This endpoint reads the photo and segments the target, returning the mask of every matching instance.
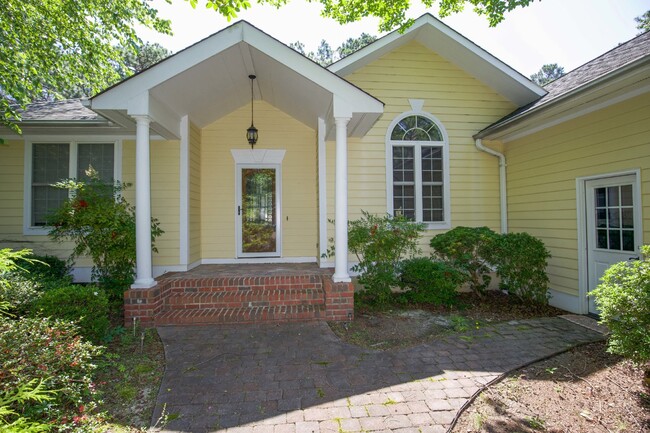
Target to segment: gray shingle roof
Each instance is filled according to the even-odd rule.
[[[59,121],[63,122],[70,121],[104,121],[105,119],[95,112],[88,108],[84,107],[80,99],[67,99],[69,100],[52,101],[48,101],[29,104],[24,111],[20,111],[23,122],[53,121]]]
[[[650,55],[650,31],[621,44],[607,52],[544,86],[548,93],[539,99],[517,110],[484,129],[481,133],[494,127],[502,124],[515,117],[520,117],[535,109],[548,104],[567,94],[611,73],[625,66]]]

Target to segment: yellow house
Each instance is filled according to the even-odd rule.
[[[44,217],[66,197],[48,185],[62,178],[80,176],[90,163],[106,177],[135,184],[126,196],[137,207],[137,279],[126,295],[127,319],[137,317],[152,323],[198,323],[199,319],[168,313],[176,302],[187,308],[218,308],[215,299],[196,295],[211,284],[220,290],[278,288],[286,278],[301,301],[310,290],[322,290],[323,312],[302,301],[287,316],[266,299],[258,305],[252,297],[237,298],[241,309],[267,307],[240,321],[314,318],[347,319],[352,312],[346,221],[359,217],[363,209],[372,213],[401,213],[426,224],[425,248],[432,235],[456,226],[488,226],[498,231],[526,231],[541,238],[553,254],[548,270],[551,280],[552,304],[580,314],[591,311],[588,294],[608,263],[637,256],[642,242],[650,242],[650,220],[650,34],[641,35],[542,88],[428,14],[402,34],[395,31],[325,69],[246,22],[240,21],[89,99],[32,104],[23,115],[21,137],[3,133],[7,145],[0,147],[0,245],[32,248],[38,253],[68,256],[69,246],[49,242]],[[158,253],[151,254],[150,216],[158,218],[165,233],[157,242]],[[89,280],[91,263],[79,261],[73,270],[77,281]],[[335,240],[335,259],[323,258],[330,237]],[[167,320],[154,318],[168,311]]]

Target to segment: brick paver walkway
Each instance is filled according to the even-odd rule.
[[[250,325],[158,328],[165,346],[167,364],[153,419],[159,420],[164,407],[168,423],[154,430],[168,432],[336,433],[347,432],[447,432],[462,406],[485,385],[511,370],[581,343],[601,339],[601,335],[559,317],[510,322],[484,328],[404,350],[380,352],[364,349],[344,343],[323,322],[273,325]]]

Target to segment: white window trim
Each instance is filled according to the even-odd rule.
[[[444,220],[440,222],[426,222],[426,228],[430,230],[447,229],[451,228],[450,189],[449,160],[449,139],[445,128],[438,118],[430,113],[420,110],[415,110],[402,113],[392,121],[387,130],[385,139],[386,147],[386,186],[387,210],[390,215],[394,215],[393,194],[393,165],[392,152],[393,146],[411,146],[419,149],[423,145],[439,146],[442,148],[443,160],[443,212]],[[405,141],[399,140],[392,140],[391,135],[394,128],[402,119],[413,115],[425,117],[434,122],[439,129],[443,137],[443,141],[439,142]],[[416,221],[422,222],[422,184],[421,179],[416,179],[415,183],[416,205]],[[415,173],[421,173],[421,157],[415,159]],[[417,154],[421,155],[421,151]]]
[[[77,173],[77,154],[78,144],[95,143],[114,143],[114,177],[115,181],[121,182],[122,178],[122,139],[118,139],[114,137],[100,137],[98,136],[86,137],[81,136],[75,137],[66,136],[58,137],[49,136],[44,138],[36,137],[25,137],[24,160],[24,183],[23,206],[23,235],[28,236],[39,236],[46,235],[50,232],[50,227],[44,226],[32,226],[31,223],[32,202],[33,144],[50,143],[69,143],[70,147],[69,156],[69,169],[68,178],[75,178]]]

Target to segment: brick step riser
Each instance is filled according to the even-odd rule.
[[[219,308],[275,306],[288,305],[319,305],[324,303],[324,291],[315,289],[291,289],[289,290],[268,290],[226,291],[207,293],[198,293],[194,292],[190,293],[170,293],[165,297],[163,310],[182,308]]]

